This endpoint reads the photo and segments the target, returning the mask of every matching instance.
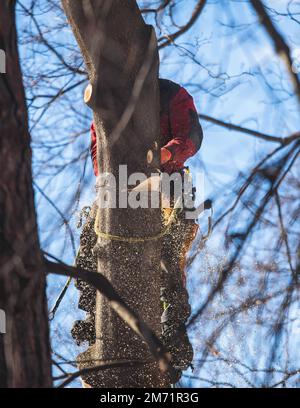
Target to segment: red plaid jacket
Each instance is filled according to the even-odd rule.
[[[170,174],[183,168],[186,160],[194,155],[200,148],[202,142],[203,136],[202,128],[199,122],[197,111],[191,95],[181,86],[169,80],[159,79],[160,93],[160,117],[161,139],[162,146],[170,151],[171,155],[171,160],[161,166],[161,170]],[[97,154],[97,140],[94,123],[91,124],[91,155],[93,163],[94,172],[96,176],[98,175]]]

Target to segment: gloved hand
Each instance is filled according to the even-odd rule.
[[[161,164],[164,164],[170,160],[172,156],[171,152],[167,149],[163,147],[161,149]]]

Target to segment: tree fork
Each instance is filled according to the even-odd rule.
[[[93,109],[98,149],[98,168],[105,172],[111,172],[118,181],[119,165],[127,165],[128,175],[134,172],[142,172],[149,176],[160,166],[159,148],[160,144],[158,69],[158,58],[157,43],[153,27],[145,25],[135,0],[92,0],[88,2],[83,0],[62,0],[63,7],[83,55],[88,70],[90,85],[85,93],[85,102]],[[98,271],[102,272],[129,306],[139,314],[156,333],[160,333],[160,270],[161,240],[134,244],[98,238]],[[97,293],[96,308],[96,344],[80,355],[79,359],[123,360],[130,359],[145,361],[149,359],[149,352],[145,344],[110,308],[107,301]],[[155,235],[161,230],[161,216],[160,209],[100,209],[98,230],[114,235],[133,236]],[[169,387],[169,380],[161,374],[156,363],[141,367],[114,368],[84,378],[85,382],[93,387]],[[149,163],[146,156],[156,143],[158,147]]]

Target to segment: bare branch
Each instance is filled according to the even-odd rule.
[[[111,307],[143,340],[147,343],[152,354],[157,361],[162,372],[168,372],[170,376],[176,378],[174,369],[170,363],[170,355],[156,335],[136,313],[130,308],[127,305],[115,290],[108,280],[100,273],[88,271],[83,269],[69,266],[61,262],[55,263],[45,259],[44,261],[47,272],[65,276],[69,276],[75,278],[80,278],[94,287],[107,299]]]
[[[262,25],[263,25],[270,36],[274,44],[275,49],[277,53],[284,61],[286,65],[295,89],[295,91],[300,102],[300,82],[297,74],[293,71],[292,67],[293,63],[290,49],[286,42],[281,34],[274,25],[265,8],[263,4],[260,0],[251,0],[252,5],[259,17]]]
[[[299,138],[300,138],[300,132],[294,133],[287,138],[270,135],[251,129],[225,122],[216,118],[203,114],[199,114],[199,118],[203,120],[207,121],[231,130],[243,133],[248,134],[257,138],[270,142],[280,143],[281,144],[286,145]]]
[[[129,361],[123,360],[125,361],[120,361],[104,362],[95,366],[91,367],[84,368],[77,371],[76,372],[62,375],[57,378],[54,378],[54,380],[62,379],[67,377],[68,378],[57,387],[59,388],[64,388],[74,380],[79,377],[96,372],[113,368],[119,368],[138,367],[144,365],[148,363],[149,365],[149,362],[136,361]]]
[[[181,28],[178,31],[174,33],[169,35],[165,35],[158,40],[159,42],[163,40],[165,38],[167,38],[167,40],[159,45],[159,49],[161,49],[169,45],[174,42],[174,40],[189,30],[200,16],[206,3],[206,0],[200,0],[197,4],[195,8],[189,21]]]

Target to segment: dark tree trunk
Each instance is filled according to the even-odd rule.
[[[92,95],[86,98],[88,104],[93,109],[98,141],[98,162],[100,170],[109,172],[118,177],[119,165],[127,165],[129,175],[134,172],[142,172],[149,176],[159,165],[159,136],[160,132],[159,121],[158,60],[157,44],[153,27],[145,25],[135,0],[92,0],[88,2],[81,0],[62,0],[66,14],[84,57],[92,87]],[[160,333],[160,274],[161,242],[157,240],[139,243],[130,243],[98,238],[98,271],[103,273],[109,280],[128,305],[138,312],[156,333]],[[97,295],[96,308],[96,344],[90,348],[84,357],[104,360],[139,359],[143,361],[151,359],[149,352],[138,336],[110,309],[107,302],[101,295]],[[99,230],[120,236],[139,237],[155,235],[161,230],[160,209],[101,209],[99,219]],[[168,381],[160,373],[156,363],[148,363],[142,368],[114,368],[85,379],[87,383],[94,387],[161,387],[168,386]],[[153,150],[154,156],[153,162],[149,165],[146,158],[149,149]]]
[[[0,5],[0,48],[6,52],[6,74],[0,74],[0,261],[0,308],[6,312],[6,334],[0,334],[0,387],[51,387],[51,365],[45,287],[45,277],[38,239],[32,184],[30,139],[27,123],[27,111],[26,107],[17,47],[15,16],[15,0],[1,0]]]

